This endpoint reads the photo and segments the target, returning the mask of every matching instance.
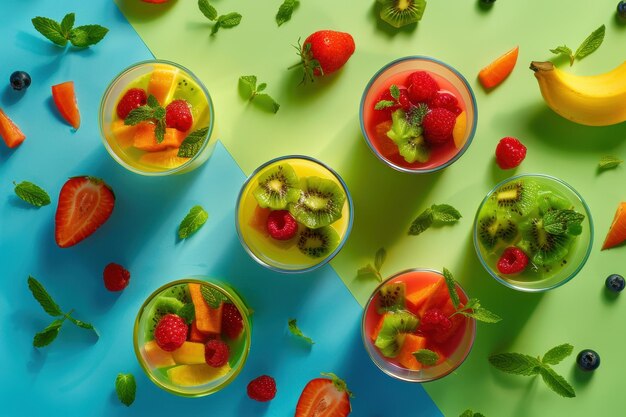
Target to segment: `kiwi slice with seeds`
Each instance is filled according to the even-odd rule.
[[[297,239],[297,247],[302,253],[312,258],[321,258],[330,254],[338,245],[340,241],[340,238],[337,232],[331,226],[326,226],[324,227],[315,229],[305,228],[301,231]]]
[[[378,313],[382,314],[387,311],[395,311],[405,309],[405,304],[406,286],[404,282],[398,282],[396,283],[389,283],[382,286],[378,292],[379,298],[378,297],[379,302]]]
[[[382,20],[397,28],[417,22],[421,19],[424,13],[426,5],[426,0],[378,0],[381,5],[380,16]]]
[[[383,356],[390,358],[396,357],[402,347],[406,334],[414,332],[417,328],[419,324],[419,319],[414,315],[407,311],[401,311],[397,312],[389,312],[384,315],[382,326],[375,340],[374,344],[380,351]]]
[[[154,301],[151,307],[145,312],[146,316],[144,328],[145,341],[154,339],[154,329],[162,317],[167,314],[175,314],[186,304],[174,297],[162,295],[159,295]]]
[[[543,222],[541,218],[532,218],[520,223],[520,228],[522,239],[519,245],[530,257],[532,262],[537,266],[546,266],[561,263],[568,253],[573,237],[567,234],[562,234],[558,235],[547,232],[543,227]]]
[[[492,194],[492,198],[496,203],[498,208],[511,213],[515,213],[523,216],[527,214],[537,207],[537,187],[535,183],[521,180],[518,180],[502,186],[497,191]]]
[[[258,186],[254,189],[253,194],[261,208],[270,208],[274,210],[286,209],[289,204],[297,201],[300,196],[300,189],[298,188],[299,180],[293,168],[288,163],[282,163],[267,169],[261,173],[258,179]]]
[[[477,231],[479,240],[486,249],[490,250],[496,247],[500,241],[510,242],[517,236],[518,232],[517,226],[507,217],[494,211],[484,215],[479,218]]]
[[[516,224],[509,219],[504,219],[500,221],[500,227],[498,228],[497,235],[498,238],[508,243],[510,243],[518,234],[518,228]]]
[[[314,176],[305,178],[300,181],[300,195],[297,201],[289,205],[289,210],[296,220],[309,228],[315,229],[329,225],[342,217],[342,212],[346,199],[346,194],[334,181]]]
[[[541,214],[544,214],[549,211],[554,210],[567,210],[575,208],[570,202],[564,198],[550,191],[540,191],[537,198],[538,203],[538,207]]]

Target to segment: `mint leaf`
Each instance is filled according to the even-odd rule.
[[[545,364],[555,365],[559,363],[564,359],[572,354],[573,348],[571,344],[565,343],[567,344],[562,344],[555,347],[546,352],[541,361]]]
[[[267,85],[266,83],[262,83],[260,84],[259,84],[256,91],[259,93],[260,92],[264,91],[266,89]]]
[[[408,234],[411,235],[418,235],[422,233],[430,227],[433,223],[433,214],[431,209],[427,208],[413,221],[409,229]]]
[[[589,35],[582,43],[576,51],[574,55],[576,59],[581,59],[587,56],[597,50],[603,42],[605,35],[605,25],[601,25],[601,26]]]
[[[570,398],[576,397],[574,389],[563,377],[555,372],[552,368],[545,364],[543,367],[539,369],[539,373],[541,374],[542,378],[546,385],[559,395],[563,397]]]
[[[396,102],[389,100],[379,100],[375,105],[375,110],[381,110],[392,107],[396,105]]]
[[[65,46],[67,43],[67,38],[63,36],[63,30],[60,24],[54,20],[49,18],[43,17],[38,17],[31,19],[31,21],[35,29],[45,37],[57,45],[61,46]]]
[[[179,316],[188,324],[192,324],[191,323],[195,318],[195,308],[193,304],[194,303],[186,303],[175,313]]]
[[[563,45],[550,50],[550,52],[556,55],[565,55],[569,57],[570,61],[570,66],[573,65],[575,57],[572,50],[568,47],[564,45]]]
[[[29,275],[28,282],[28,286],[35,299],[37,300],[46,313],[54,317],[63,315],[63,313],[57,303],[56,303],[45,289],[42,284],[33,277]]]
[[[239,88],[243,95],[251,101],[254,101],[255,104],[264,109],[275,113],[279,110],[280,106],[270,95],[264,93],[260,94],[267,86],[267,83],[262,83],[257,86],[257,77],[253,75],[241,76],[239,79]]]
[[[379,271],[370,264],[369,263],[366,267],[360,268],[357,272],[357,278],[364,278],[374,276],[378,281],[382,281],[382,276],[381,276]]]
[[[396,101],[399,100],[400,92],[399,87],[396,85],[394,84],[390,86],[390,93],[391,95]]]
[[[499,316],[493,313],[488,310],[481,307],[476,307],[469,311],[465,309],[458,313],[467,317],[475,319],[475,320],[487,323],[496,323],[502,320]]]
[[[147,106],[151,108],[151,109],[155,109],[159,107],[160,107],[160,105],[158,101],[154,95],[150,94],[147,98]]]
[[[460,300],[458,294],[456,290],[456,282],[451,272],[447,269],[443,267],[443,274],[448,290],[450,297],[455,309],[459,309],[458,308],[460,304]]]
[[[57,337],[63,323],[63,320],[55,320],[50,324],[43,330],[35,335],[33,341],[33,347],[43,347],[48,345],[54,341]]]
[[[421,102],[418,106],[412,107],[406,115],[408,123],[416,127],[421,126],[423,119],[429,111],[429,109],[427,105]]]
[[[385,249],[386,248],[379,248],[375,255],[375,259],[374,266],[377,271],[381,271],[380,270],[386,259],[387,253]]]
[[[71,316],[68,315],[67,317],[72,323],[81,328],[89,330],[94,330],[94,333],[98,334],[93,325],[89,323],[76,319]]]
[[[434,221],[438,223],[448,224],[457,222],[462,216],[458,210],[451,206],[446,204],[439,205],[435,205],[431,206],[432,213]]]
[[[546,232],[555,235],[562,235],[568,233],[575,234],[576,231],[578,235],[582,231],[582,227],[579,227],[585,218],[585,216],[573,210],[550,210],[545,213],[543,217],[543,227]]]
[[[243,91],[244,95],[248,97],[250,100],[256,95],[257,89],[256,85],[257,83],[257,77],[253,75],[247,76],[241,76],[239,79],[239,88]]]
[[[133,126],[145,121],[150,121],[154,119],[154,109],[148,105],[144,105],[131,110],[127,116],[124,120],[124,124],[127,125]]]
[[[622,160],[615,156],[610,155],[604,156],[600,159],[599,166],[600,170],[614,168],[618,166],[623,163],[623,160]]]
[[[131,374],[125,374],[119,373],[116,378],[115,383],[115,387],[118,398],[123,405],[130,406],[134,402],[136,394],[136,382],[134,376]]]
[[[213,309],[217,309],[223,301],[225,301],[228,299],[220,291],[214,288],[207,285],[201,285],[200,290],[201,290],[201,294],[209,306]]]
[[[189,212],[182,221],[179,226],[178,233],[178,237],[181,239],[186,239],[198,230],[208,220],[208,214],[201,206],[197,205],[192,207]]]
[[[538,374],[543,365],[538,359],[528,355],[517,353],[503,353],[490,355],[488,359],[490,364],[500,371],[507,373],[518,375],[530,376]]]
[[[179,157],[183,157],[190,158],[196,155],[200,150],[208,133],[208,126],[197,130],[191,133],[184,139],[179,148],[177,155]]]
[[[439,360],[439,356],[436,352],[426,349],[421,349],[412,353],[416,360],[422,364],[428,366],[432,366],[436,364]]]
[[[64,38],[68,39],[69,37],[70,32],[73,27],[75,20],[75,14],[73,13],[69,13],[64,16],[64,17],[61,22],[60,26],[61,30],[61,33]]]
[[[69,39],[73,46],[81,48],[87,47],[98,43],[105,37],[109,30],[103,26],[97,25],[85,25],[74,28],[70,31],[69,35]]]
[[[166,127],[166,123],[164,119],[164,114],[162,117],[157,119],[155,130],[155,138],[157,143],[159,143],[163,142]],[[158,111],[155,111],[155,116],[157,112]]]
[[[231,28],[236,26],[240,24],[242,17],[240,13],[232,12],[225,15],[222,15],[218,17],[216,22],[212,30],[211,35],[213,35],[222,27],[227,28]]]
[[[279,27],[286,22],[290,20],[295,9],[299,2],[295,0],[285,0],[283,4],[280,6],[278,11],[276,15],[276,21]]]
[[[198,0],[198,6],[203,15],[209,19],[209,20],[214,21],[216,20],[218,14],[216,9],[211,5],[210,4],[208,0]]]
[[[253,98],[254,103],[265,109],[274,113],[278,113],[277,112],[281,106],[270,96],[267,94],[263,93],[261,94],[256,94]]]
[[[298,328],[296,319],[289,319],[288,324],[289,331],[295,336],[299,337],[305,341],[310,344],[314,344],[315,342],[309,337],[305,336],[299,328]]]
[[[50,204],[50,198],[46,191],[41,188],[35,184],[27,181],[23,181],[17,185],[14,181],[15,186],[14,191],[17,196],[24,201],[36,207],[44,206]]]

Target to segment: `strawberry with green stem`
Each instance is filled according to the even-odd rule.
[[[313,82],[315,77],[322,77],[333,73],[340,69],[345,64],[355,51],[355,45],[353,37],[348,33],[329,30],[323,30],[312,33],[301,45],[299,40],[298,45],[294,47],[298,50],[298,54],[301,58],[301,62],[290,67],[289,69],[300,67],[304,68],[304,75],[302,83],[309,81]]]

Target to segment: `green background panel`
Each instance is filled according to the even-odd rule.
[[[291,21],[278,28],[273,18],[282,0],[241,2],[218,0],[212,2],[220,13],[239,11],[243,16],[241,26],[210,36],[211,24],[198,12],[195,1],[174,1],[164,6],[145,5],[133,0],[118,0],[118,4],[157,58],[173,60],[189,67],[205,82],[216,104],[218,129],[222,140],[246,174],[273,157],[294,153],[312,155],[333,166],[345,179],[355,201],[355,223],[350,239],[332,265],[362,305],[377,282],[355,278],[357,269],[372,261],[377,248],[385,247],[389,253],[382,275],[417,266],[451,269],[469,292],[505,319],[500,325],[480,325],[474,350],[465,364],[451,376],[425,386],[445,415],[452,415],[469,406],[490,416],[587,416],[602,406],[606,415],[618,415],[620,400],[612,396],[622,380],[621,346],[626,339],[618,330],[626,311],[623,301],[606,296],[602,284],[608,273],[623,272],[624,248],[600,253],[600,248],[618,203],[625,198],[623,167],[599,175],[596,168],[600,156],[611,153],[626,158],[626,124],[596,128],[576,125],[557,116],[544,104],[528,63],[553,57],[548,50],[564,43],[573,48],[602,23],[607,25],[606,41],[598,51],[566,70],[583,75],[605,72],[625,61],[626,27],[615,18],[616,0],[586,1],[499,1],[486,11],[475,1],[429,1],[422,23],[394,32],[377,20],[374,1],[302,0]],[[473,216],[481,200],[495,183],[515,173],[536,172],[554,175],[573,185],[585,197],[594,217],[596,236],[592,255],[581,273],[568,285],[546,294],[521,294],[496,283],[479,265],[471,239]],[[373,74],[388,61],[407,55],[429,55],[452,65],[467,77],[478,99],[479,123],[474,142],[462,158],[443,172],[420,176],[398,173],[380,163],[367,147],[360,133],[358,107],[363,89]],[[591,376],[575,371],[573,356],[555,368],[572,382],[579,395],[574,399],[561,399],[536,378],[512,377],[491,370],[486,360],[488,353],[512,350],[541,354],[556,343],[572,342],[576,352],[590,346],[602,355],[603,366]],[[355,39],[357,51],[342,71],[312,85],[298,86],[301,73],[285,69],[297,61],[292,45],[320,28],[351,32]],[[434,203],[450,203],[459,209],[464,216],[458,225],[432,229],[415,238],[405,235],[410,222],[420,211]],[[521,46],[517,67],[506,82],[487,94],[475,80],[479,69],[516,45]],[[256,74],[282,107],[276,115],[261,110],[240,97],[236,86],[239,75]],[[502,136],[518,136],[528,147],[528,157],[516,171],[499,171],[493,160],[495,145]],[[555,60],[561,67],[568,67],[565,59]]]

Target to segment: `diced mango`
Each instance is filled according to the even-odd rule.
[[[178,70],[170,67],[157,64],[151,75],[147,90],[148,95],[153,95],[164,108],[170,101],[176,86],[175,80]]]
[[[157,142],[155,133],[156,125],[148,122],[143,122],[137,125],[136,124],[135,134],[133,138],[133,146],[139,149],[150,152],[157,151],[161,151],[170,148],[179,148],[186,136],[185,133],[173,128],[166,128],[163,141]]]
[[[254,213],[252,217],[249,222],[249,225],[264,235],[268,235],[267,226],[267,220],[272,210],[269,208],[261,208],[260,206],[256,205]]]
[[[218,369],[205,364],[185,365],[181,365],[168,369],[167,372],[169,378],[172,383],[181,386],[197,386],[202,385],[217,379],[229,373],[231,369],[228,363]]]
[[[408,369],[417,370],[421,369],[424,366],[419,362],[416,359],[413,355],[413,353],[421,349],[424,349],[426,345],[426,338],[412,334],[407,334],[405,337],[404,342],[396,358],[397,361],[403,366]]]
[[[157,345],[156,341],[152,340],[144,345],[142,349],[144,358],[148,364],[152,369],[159,368],[168,367],[176,365],[172,353],[163,350]]]
[[[190,282],[189,287],[190,294],[195,308],[195,319],[198,330],[205,333],[214,334],[221,334],[221,322],[222,318],[223,302],[221,302],[218,308],[214,309],[209,306],[202,295],[200,284]]]
[[[174,168],[180,166],[189,161],[189,158],[177,157],[178,149],[174,148],[166,150],[157,152],[150,152],[146,153],[139,158],[139,163],[161,169],[169,169]]]
[[[111,130],[117,142],[122,149],[125,149],[133,146],[135,134],[138,126],[125,125],[123,120],[119,119],[112,123]]]
[[[406,301],[407,309],[413,313],[421,317],[426,310],[432,305],[431,301],[434,295],[435,294],[442,289],[447,292],[447,288],[443,278],[429,286],[418,291],[411,293],[406,296]]]
[[[198,343],[185,341],[181,347],[173,351],[172,354],[174,361],[178,364],[199,364],[206,363],[205,358],[205,348],[203,343]]]
[[[209,334],[199,331],[197,327],[196,322],[197,321],[193,320],[190,327],[190,331],[189,340],[192,342],[196,342],[203,343],[207,341]]]

